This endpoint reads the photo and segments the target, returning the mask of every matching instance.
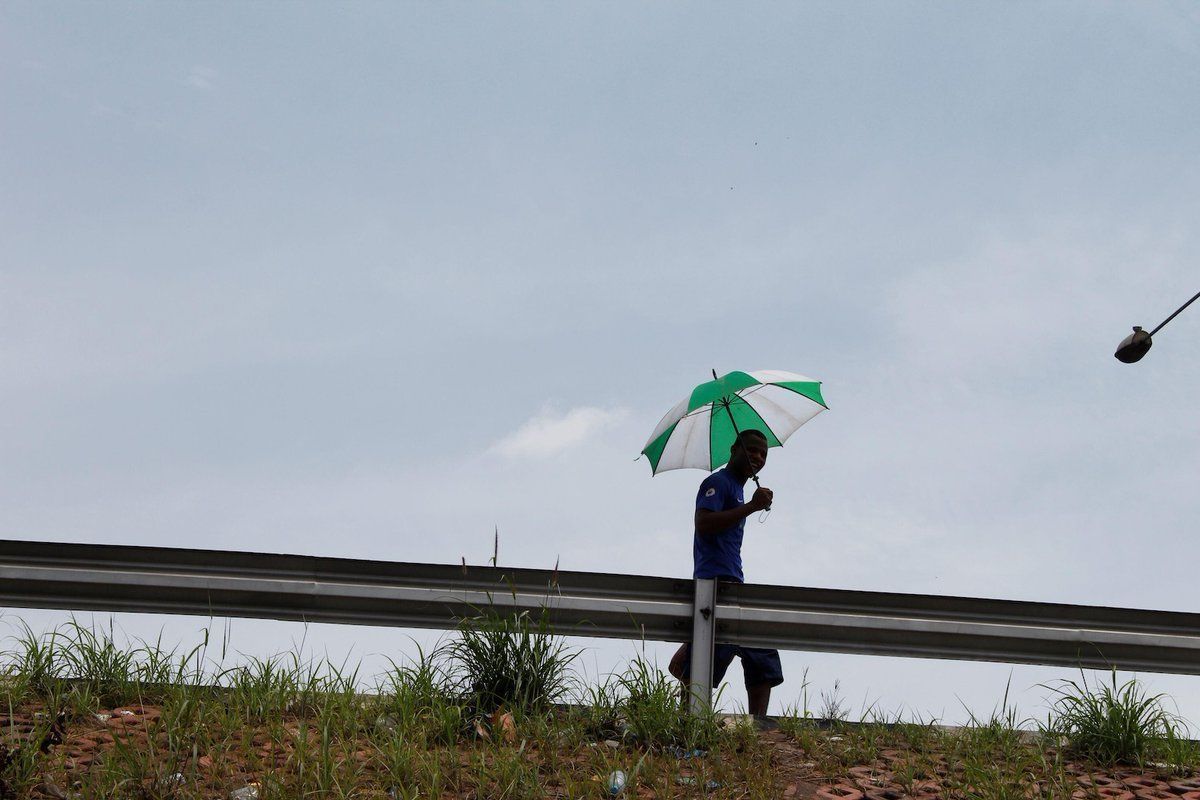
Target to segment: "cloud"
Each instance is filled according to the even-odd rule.
[[[603,430],[607,429],[625,419],[628,413],[625,408],[608,409],[583,405],[560,415],[551,410],[544,410],[516,430],[493,445],[489,451],[510,458],[543,458],[555,455],[579,444]]]
[[[207,91],[213,88],[217,72],[212,68],[200,65],[196,65],[191,68],[187,80],[188,85],[194,88]]]

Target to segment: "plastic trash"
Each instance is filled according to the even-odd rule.
[[[624,771],[620,770],[616,770],[609,775],[607,785],[607,790],[611,796],[616,796],[624,792],[627,782],[627,777]]]
[[[187,779],[182,773],[176,772],[162,777],[159,780],[160,785],[165,788],[172,788],[182,786],[186,783]]]
[[[692,786],[697,784],[697,779],[693,776],[681,776],[676,778],[676,784],[683,786]],[[720,783],[714,780],[709,780],[704,784],[704,788],[711,791],[721,787]]]
[[[667,753],[680,760],[689,760],[695,758],[702,758],[707,755],[707,751],[698,748],[688,751],[678,746],[672,746],[666,750]]]
[[[230,792],[230,800],[258,800],[259,796],[259,789],[258,785],[253,783]]]

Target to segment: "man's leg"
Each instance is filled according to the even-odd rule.
[[[688,685],[686,676],[689,671],[690,655],[690,645],[684,642],[678,649],[669,663],[668,668],[669,673],[681,682],[681,693],[680,698],[682,706],[686,708],[688,704]]]
[[[771,684],[762,684],[754,686],[747,686],[749,713],[755,716],[765,716],[768,710],[772,686]]]
[[[688,670],[687,664],[690,657],[690,649],[689,644],[685,643],[680,646],[672,657],[668,666],[668,670],[671,675],[680,680],[685,680],[685,675]]]
[[[742,661],[748,700],[748,712],[755,717],[766,717],[772,687],[782,684],[783,680],[780,658],[777,650],[753,648],[739,648]]]
[[[681,700],[686,709],[689,704],[689,690],[691,663],[691,657],[690,644],[684,643],[674,654],[668,666],[669,673],[681,681]],[[719,685],[734,657],[738,649],[735,645],[717,644],[714,648],[713,677],[713,687]]]

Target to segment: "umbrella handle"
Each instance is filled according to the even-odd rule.
[[[756,487],[761,488],[761,484],[757,475],[753,475],[751,478],[756,485]],[[763,510],[766,513],[770,513],[771,507],[769,506]],[[765,520],[765,516],[760,517],[760,522]]]
[[[736,436],[740,436],[740,432],[732,413],[728,399],[725,399],[723,403],[725,409],[728,415]],[[762,511],[759,517],[759,522],[764,523],[772,508],[769,506]],[[753,475],[752,479],[758,488],[762,488],[757,475]],[[715,368],[712,372],[714,380],[719,380]]]

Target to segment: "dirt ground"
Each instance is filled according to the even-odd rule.
[[[1032,761],[1000,764],[1014,754],[996,754],[996,765],[958,763],[946,747],[915,749],[901,741],[851,742],[856,734],[827,730],[806,732],[779,730],[749,732],[727,752],[681,754],[607,741],[564,744],[560,749],[520,740],[518,731],[503,731],[438,752],[417,755],[438,763],[449,778],[440,798],[560,797],[612,797],[603,775],[612,764],[640,762],[638,771],[619,794],[641,798],[819,798],[823,800],[895,800],[899,798],[1044,797],[1109,800],[1200,800],[1200,777],[1181,774],[1167,765],[1102,769],[1051,753],[1025,753]],[[170,742],[156,706],[126,706],[72,720],[60,719],[47,735],[46,714],[34,708],[13,711],[0,718],[0,756],[15,764],[22,747],[27,758],[38,749],[36,771],[19,787],[0,787],[2,800],[21,798],[233,798],[237,800],[291,796],[426,797],[419,773],[413,771],[408,789],[400,789],[394,760],[389,762],[372,733],[333,744],[297,719],[231,731],[216,744]],[[308,753],[310,771],[323,764],[333,783],[314,783],[295,773]]]

